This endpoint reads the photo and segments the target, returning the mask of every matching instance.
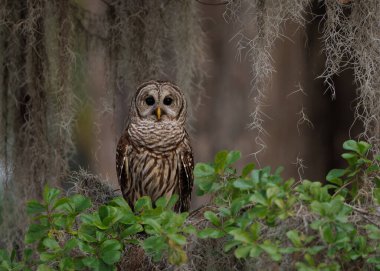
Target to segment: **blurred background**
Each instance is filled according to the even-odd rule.
[[[256,106],[254,99],[258,94],[251,86],[252,76],[251,67],[252,63],[244,56],[239,59],[237,45],[233,38],[240,30],[232,23],[227,23],[224,17],[226,6],[197,3],[196,7],[203,32],[205,61],[202,68],[203,80],[200,88],[201,102],[193,112],[190,130],[196,163],[212,161],[215,154],[220,150],[240,150],[244,157],[242,163],[252,161],[259,166],[285,167],[285,176],[323,181],[329,169],[340,166],[341,161],[340,156],[342,142],[349,138],[355,138],[361,131],[360,124],[354,123],[355,93],[356,87],[353,81],[352,69],[348,69],[334,78],[336,94],[334,99],[320,76],[325,68],[325,57],[323,51],[322,34],[324,6],[315,1],[309,11],[322,16],[317,17],[308,15],[304,26],[288,21],[283,24],[283,37],[276,40],[271,51],[274,71],[265,90],[265,95],[263,111],[265,115],[263,125],[266,132],[261,136],[267,147],[262,150],[255,140],[258,131],[248,128],[252,120],[251,115]],[[90,52],[86,90],[89,106],[81,108],[76,132],[77,158],[75,166],[87,168],[100,174],[117,188],[115,172],[115,145],[123,129],[129,106],[130,93],[118,93],[116,99],[118,103],[114,120],[112,111],[107,112],[104,96],[107,91],[106,66],[105,55],[95,50]],[[86,1],[85,6],[93,12],[106,12],[106,6],[100,1]],[[130,86],[130,92],[137,86]],[[250,26],[254,32],[255,25]]]
[[[125,127],[131,99],[138,85],[151,79],[172,81],[182,89],[190,102],[188,124],[196,162],[210,162],[219,150],[240,150],[244,156],[238,167],[253,161],[257,167],[269,166],[273,168],[284,166],[284,176],[323,181],[329,169],[342,166],[340,156],[342,143],[349,138],[355,138],[364,131],[375,142],[379,143],[379,127],[380,106],[377,88],[380,83],[378,49],[374,44],[379,42],[378,14],[368,10],[377,10],[376,1],[320,0],[255,1],[241,0],[193,0],[139,1],[117,0],[24,1],[14,0],[0,5],[0,96],[0,168],[1,188],[0,221],[7,230],[0,237],[11,242],[21,234],[13,234],[24,229],[26,216],[23,207],[28,199],[41,197],[44,185],[56,186],[62,184],[67,188],[73,172],[83,169],[100,177],[114,189],[118,189],[115,170],[115,151],[117,142]],[[193,196],[193,209],[208,200]],[[363,116],[365,125],[354,119]]]

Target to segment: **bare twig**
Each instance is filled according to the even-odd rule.
[[[355,211],[361,213],[365,215],[375,216],[380,218],[380,215],[373,213],[371,213],[363,209],[359,208],[355,206],[353,206],[347,203],[343,203],[347,206],[351,208]]]
[[[300,133],[300,128],[299,128],[302,124],[306,123],[309,127],[313,129],[314,127],[313,123],[312,123],[308,117],[305,112],[305,109],[302,105],[301,111],[297,113],[300,117],[298,121],[297,122],[297,128],[299,135]]]

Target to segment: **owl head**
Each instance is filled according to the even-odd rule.
[[[140,120],[144,120],[154,122],[160,122],[177,121],[181,123],[185,122],[187,106],[186,105],[186,100],[183,94],[178,87],[169,82],[161,81],[149,81],[139,86],[132,102],[131,113],[131,118],[137,118]]]

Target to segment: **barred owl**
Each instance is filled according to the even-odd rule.
[[[149,81],[139,87],[132,101],[129,116],[129,121],[127,127],[118,142],[116,156],[116,168],[119,183],[123,196],[132,208],[139,197],[147,195],[154,201],[163,196],[169,197],[173,194],[179,195],[179,200],[175,207],[175,211],[182,212],[189,209],[193,180],[193,156],[188,134],[185,129],[186,111],[186,99],[178,87],[168,82],[158,81]]]

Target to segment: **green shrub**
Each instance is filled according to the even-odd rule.
[[[0,270],[81,270],[90,268],[92,270],[116,270],[116,264],[119,260],[124,249],[128,244],[139,244],[155,259],[160,259],[164,256],[168,257],[169,262],[173,264],[179,264],[186,261],[186,254],[183,249],[186,239],[185,235],[194,232],[194,228],[190,225],[183,225],[189,213],[177,214],[171,210],[179,197],[175,196],[170,199],[160,198],[153,207],[149,197],[142,197],[136,202],[134,214],[123,198],[119,197],[113,199],[110,203],[101,206],[93,212],[85,212],[92,206],[89,198],[76,194],[69,197],[61,197],[58,189],[45,187],[43,198],[43,202],[30,201],[27,206],[27,212],[31,217],[32,221],[25,237],[25,243],[34,245],[37,249],[35,254],[29,249],[25,250],[23,261],[15,261],[15,254],[10,256],[3,250],[0,255]],[[149,237],[143,240],[136,235],[141,232],[145,232]]]
[[[328,185],[306,180],[296,185],[294,179],[284,180],[280,177],[281,167],[272,174],[269,167],[262,169],[254,169],[252,163],[243,168],[241,174],[229,166],[240,157],[240,153],[223,151],[218,153],[213,164],[197,164],[195,172],[198,195],[213,194],[217,212],[205,211],[204,216],[213,225],[198,232],[199,238],[220,238],[226,236],[224,251],[233,251],[236,258],[257,258],[266,253],[273,261],[280,262],[285,255],[293,255],[295,267],[299,270],[339,270],[344,267],[365,262],[380,270],[380,231],[377,223],[370,219],[371,213],[379,222],[379,215],[375,213],[379,205],[380,169],[376,163],[377,157],[374,162],[366,157],[371,146],[367,143],[350,140],[344,143],[343,147],[347,152],[341,156],[349,163],[346,169],[332,169],[327,176]],[[287,240],[278,235],[268,237],[268,234],[262,233],[262,229],[270,227],[275,228],[287,223],[296,217],[296,212],[300,210],[313,218],[309,227],[289,229],[286,233]],[[362,221],[350,221],[355,212],[362,213],[369,224]],[[366,210],[358,208],[351,204],[366,202]],[[366,189],[366,193],[359,193],[362,186]]]
[[[45,188],[42,202],[30,201],[26,207],[32,221],[25,237],[26,248],[22,255],[0,250],[0,270],[115,270],[124,252],[131,244],[141,246],[153,260],[158,261],[164,258],[170,264],[179,265],[185,263],[190,252],[185,249],[190,235],[203,239],[223,239],[223,251],[233,253],[236,258],[244,260],[266,258],[280,266],[285,257],[292,269],[303,270],[380,269],[380,242],[379,215],[376,211],[380,202],[379,157],[372,160],[367,157],[370,147],[368,143],[349,140],[342,145],[346,151],[342,156],[348,163],[347,169],[332,169],[327,176],[327,184],[305,180],[297,184],[293,179],[285,180],[280,176],[281,168],[272,172],[270,168],[256,169],[253,164],[248,164],[239,172],[231,166],[242,156],[239,152],[220,151],[212,164],[198,163],[194,171],[197,194],[212,196],[214,208],[204,211],[203,216],[208,222],[207,226],[199,229],[192,225],[187,213],[177,214],[171,210],[179,197],[174,196],[170,199],[161,198],[153,205],[149,197],[142,197],[135,203],[135,213],[122,198],[118,197],[94,210],[89,198],[77,194],[62,198],[59,189]]]

